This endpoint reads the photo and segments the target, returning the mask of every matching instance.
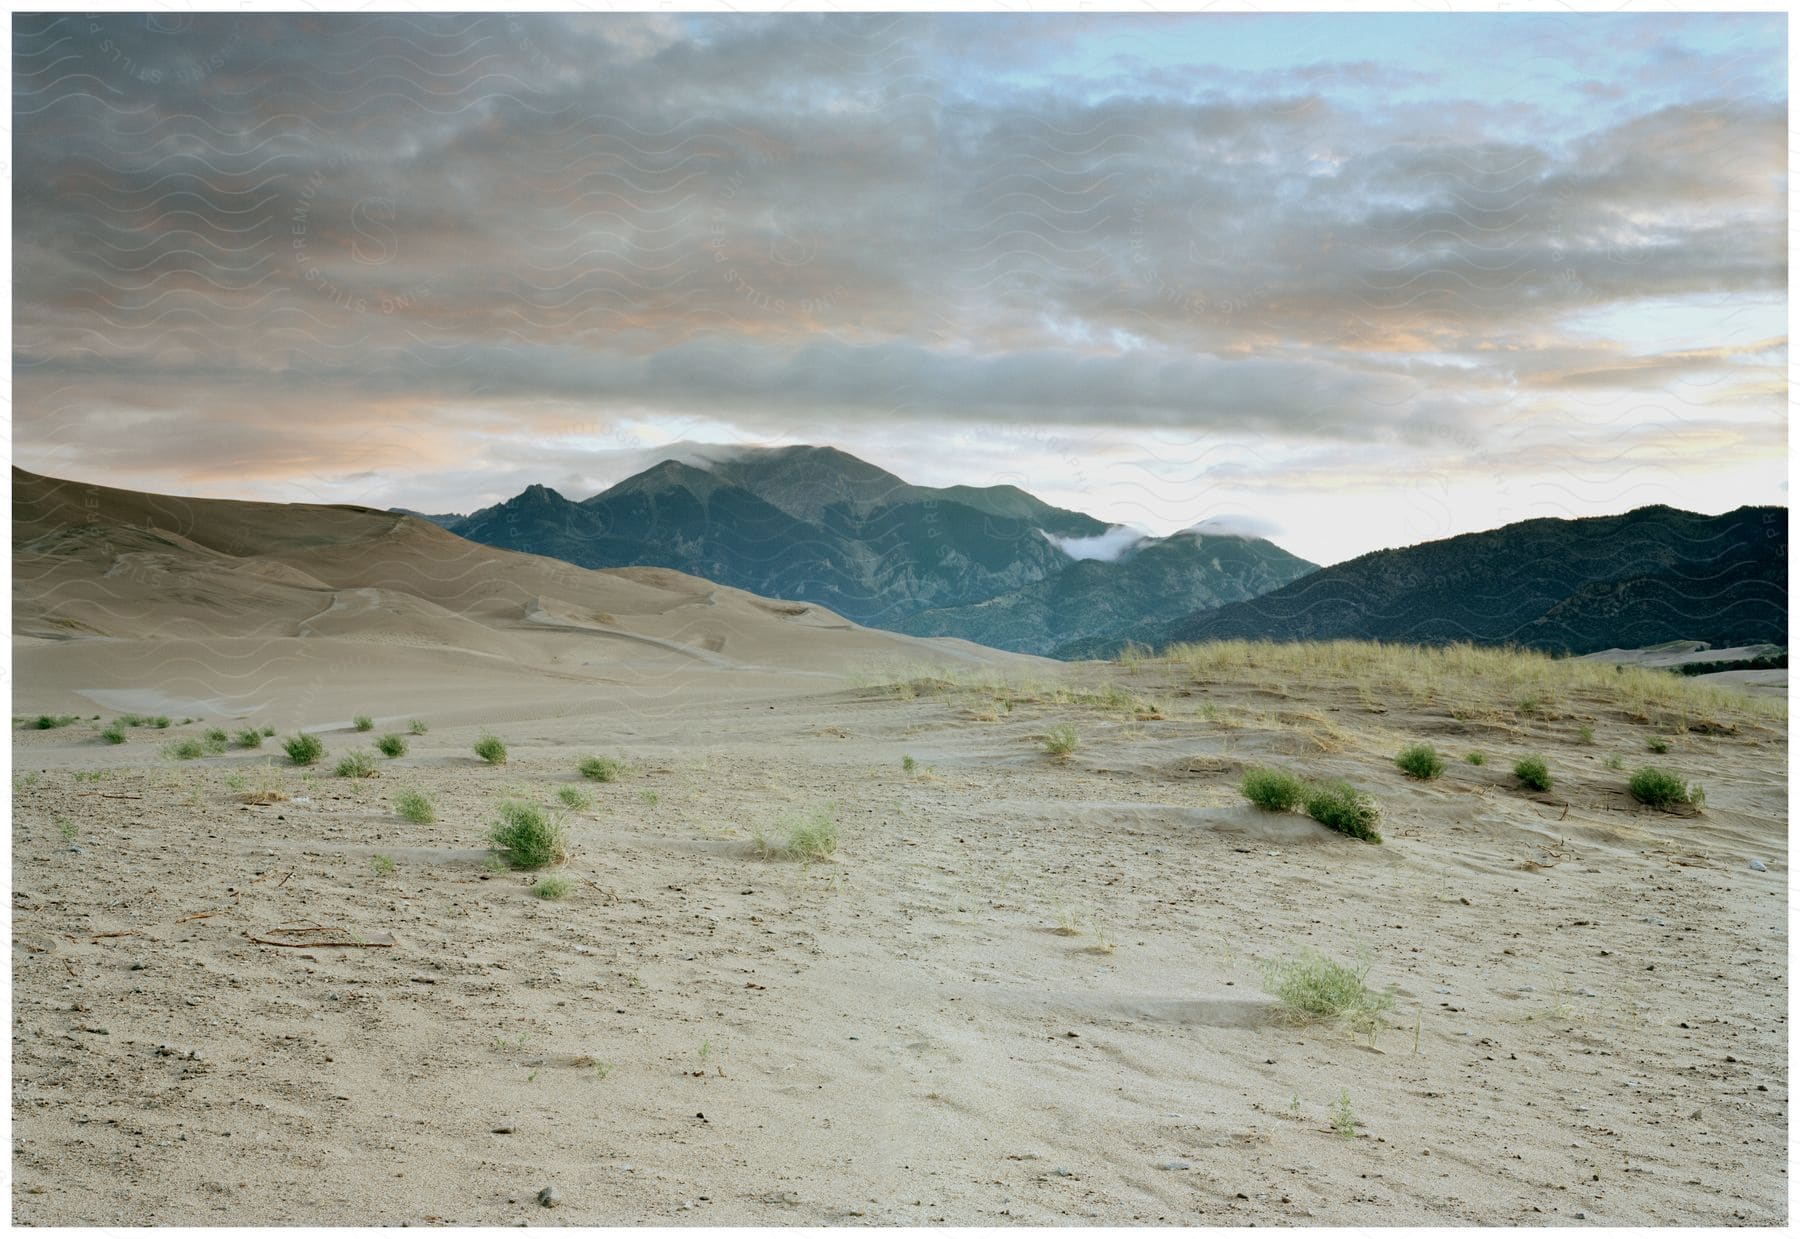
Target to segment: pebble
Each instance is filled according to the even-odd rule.
[[[501,1121],[491,1128],[492,1134],[514,1134],[517,1130],[516,1122],[511,1121]]]
[[[1750,867],[1753,871],[1764,872],[1767,870],[1767,865],[1762,861],[1758,859],[1752,859],[1750,862]]]
[[[1051,1173],[1059,1177],[1074,1177],[1074,1173],[1071,1169],[1064,1167],[1059,1167],[1054,1169]]]
[[[1169,1160],[1157,1164],[1157,1168],[1166,1171],[1183,1171],[1193,1169],[1190,1162],[1178,1160]]]
[[[554,1185],[543,1187],[537,1194],[537,1203],[541,1206],[548,1208],[557,1207],[562,1203],[562,1196]]]

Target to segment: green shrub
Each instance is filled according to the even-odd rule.
[[[238,732],[235,738],[236,747],[246,749],[260,748],[265,738],[264,732],[255,728],[246,728]]]
[[[491,735],[480,737],[473,747],[475,754],[487,763],[496,765],[506,763],[508,755],[506,745],[498,738]]]
[[[584,811],[591,808],[593,802],[592,797],[581,788],[573,785],[565,785],[558,789],[558,797],[565,806],[575,811]]]
[[[1704,791],[1698,784],[1690,785],[1674,773],[1660,768],[1646,766],[1636,771],[1629,780],[1629,793],[1638,801],[1652,807],[1665,809],[1677,806],[1696,806],[1704,803]]]
[[[396,863],[392,857],[384,854],[377,854],[372,857],[371,862],[372,871],[378,876],[391,876],[397,869]]]
[[[408,729],[411,734],[415,736],[424,735],[428,733],[429,729],[428,725],[423,721],[417,718],[409,720]]]
[[[30,728],[41,730],[57,729],[71,725],[78,720],[76,716],[58,716],[40,715],[29,724]]]
[[[434,807],[428,798],[418,791],[409,789],[397,793],[393,799],[393,808],[405,819],[416,824],[429,824],[437,820]]]
[[[155,729],[168,729],[171,725],[171,719],[167,716],[156,716],[147,720],[144,725],[148,726]]]
[[[490,831],[490,840],[512,868],[519,869],[538,869],[562,862],[567,855],[566,838],[561,821],[536,805],[521,801],[506,801],[499,807],[500,818]]]
[[[325,751],[323,743],[314,735],[303,733],[290,738],[284,744],[284,749],[292,764],[304,766],[317,764],[324,755]]]
[[[202,741],[208,753],[217,755],[226,752],[230,745],[230,738],[225,730],[218,728],[208,729],[203,735]]]
[[[397,734],[388,734],[379,738],[376,742],[377,749],[388,758],[398,758],[404,756],[408,750],[407,742],[403,737]]]
[[[1374,826],[1379,818],[1379,808],[1371,798],[1343,780],[1332,780],[1308,786],[1303,801],[1306,814],[1332,830],[1377,844],[1383,840]]]
[[[907,773],[912,773],[916,771],[917,764],[914,758],[910,755],[903,755],[902,763],[903,771]]]
[[[1528,756],[1515,763],[1513,773],[1526,787],[1545,792],[1550,791],[1554,783],[1544,758],[1537,756]]]
[[[374,726],[373,720],[370,716],[364,715],[357,715],[353,721],[354,729],[359,732],[366,732],[372,730]]]
[[[624,762],[608,757],[594,756],[583,760],[579,766],[580,773],[588,779],[603,782],[613,782],[623,777],[628,768]]]
[[[1079,737],[1075,728],[1068,724],[1061,724],[1050,729],[1041,740],[1041,745],[1046,753],[1059,760],[1067,759],[1079,747]]]
[[[786,840],[779,844],[773,843],[759,830],[753,838],[753,847],[758,854],[770,858],[796,859],[809,862],[830,859],[839,842],[839,828],[832,814],[824,809],[815,811],[785,821]]]
[[[1291,810],[1302,801],[1306,789],[1303,781],[1289,772],[1272,768],[1253,768],[1244,774],[1239,790],[1245,798],[1258,808],[1273,812],[1281,812]]]
[[[206,756],[208,751],[204,743],[198,738],[188,737],[167,746],[164,751],[170,757],[177,760],[193,760]]]
[[[119,721],[115,721],[100,733],[102,738],[110,744],[122,744],[127,742],[126,730],[124,725]]]
[[[1395,1001],[1392,992],[1375,992],[1367,986],[1368,963],[1355,967],[1344,966],[1309,948],[1298,955],[1263,965],[1264,986],[1292,1015],[1305,1020],[1341,1019],[1363,1028],[1373,1027]]]
[[[276,729],[272,726],[265,725],[261,730],[261,733],[264,738],[272,738],[277,734]]]
[[[1618,754],[1608,755],[1605,763],[1608,769],[1621,770],[1624,768],[1624,759]]]
[[[1647,743],[1649,750],[1657,754],[1665,754],[1669,751],[1670,743],[1665,737],[1652,737]]]
[[[356,778],[374,778],[378,772],[377,767],[372,755],[362,750],[355,750],[343,757],[335,769],[337,777]]]
[[[1593,745],[1595,742],[1595,733],[1593,727],[1585,725],[1578,729],[1578,742],[1583,745]]]
[[[1438,777],[1445,768],[1445,763],[1432,745],[1419,742],[1404,749],[1395,758],[1396,765],[1404,772],[1415,778],[1426,780]]]
[[[1466,761],[1470,764],[1479,767],[1485,764],[1486,758],[1483,753],[1477,751],[1467,754]]]
[[[566,876],[554,874],[539,879],[532,887],[533,892],[537,897],[547,900],[559,900],[564,898],[574,890],[574,882]]]

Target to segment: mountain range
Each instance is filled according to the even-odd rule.
[[[821,604],[858,623],[924,636],[953,636],[1008,650],[1070,658],[1112,655],[1129,641],[1149,646],[1221,638],[1503,643],[1573,654],[1692,638],[1716,645],[1786,642],[1786,509],[1755,506],[1712,517],[1658,505],[1611,517],[1527,520],[1492,530],[1371,553],[1322,570],[1263,539],[1194,531],[1138,539],[1091,516],[1048,504],[1015,487],[920,487],[835,448],[745,449],[717,459],[667,460],[578,502],[540,484],[481,512],[427,518],[472,541],[564,559],[585,567],[665,566],[764,596]],[[1078,557],[1087,538],[1122,544],[1105,558]]]
[[[1581,654],[1611,648],[1635,648],[1690,638],[1718,646],[1760,643],[1785,645],[1787,634],[1787,510],[1779,507],[1745,507],[1713,517],[1662,506],[1648,506],[1618,516],[1529,520],[1486,531],[1371,553],[1318,571],[1273,591],[1131,634],[1144,644],[1236,638],[1284,641],[1358,639],[1430,644],[1463,641]],[[1065,656],[1106,652],[1091,646],[1061,650]]]
[[[1259,538],[1193,533],[1135,540],[1111,559],[1075,558],[1063,544],[1115,532],[1105,521],[1045,503],[1017,487],[920,487],[835,448],[799,447],[748,450],[701,461],[666,460],[580,502],[539,484],[502,503],[467,515],[431,515],[427,518],[472,541],[566,560],[584,567],[658,566],[672,568],[760,595],[817,603],[856,622],[918,635],[962,637],[1005,650],[1046,654],[1071,641],[1106,638],[1263,593],[1301,577],[1315,566]]]

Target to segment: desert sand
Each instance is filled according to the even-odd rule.
[[[772,602],[657,569],[594,572],[463,543],[422,521],[370,511],[160,499],[15,475],[15,716],[81,715],[63,728],[14,727],[13,1220],[26,1224],[1785,1224],[1787,1216],[1787,718],[1780,704],[1646,670],[1285,647],[1073,666],[861,629],[815,607]],[[1294,1020],[1264,988],[1260,965],[1310,947],[1354,963],[1396,1000],[1375,1032]],[[1383,806],[1379,847],[1243,803],[1237,780],[1262,763],[1356,782]],[[539,875],[494,867],[485,836],[505,797],[553,805],[568,784],[593,798],[568,816],[567,898],[538,898]],[[185,761],[165,755],[174,741],[263,725],[323,740],[320,766],[290,766],[278,741]],[[1627,772],[1651,761],[1705,784],[1703,812],[1652,812],[1624,793]],[[813,864],[759,856],[752,840],[816,812],[839,824],[836,854]],[[418,718],[430,727],[369,780],[335,777],[335,761]],[[1443,749],[1450,767],[1428,783],[1403,776],[1392,755],[1420,739]],[[1558,778],[1552,792],[1527,792],[1510,768],[1542,753]],[[173,717],[108,745],[100,728],[127,711]],[[430,797],[437,821],[411,824],[392,809],[402,789]],[[255,941],[297,926],[340,945],[294,948]],[[614,783],[580,777],[590,754],[627,763]],[[1040,742],[1065,724],[1080,745],[1059,761]],[[471,752],[488,732],[509,745],[504,766]]]

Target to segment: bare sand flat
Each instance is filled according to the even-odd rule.
[[[1659,673],[1292,647],[1072,668],[884,634],[664,572],[590,573],[454,542],[420,553],[418,522],[329,508],[323,518],[222,522],[264,532],[229,544],[202,519],[152,533],[124,519],[76,544],[45,515],[16,549],[15,714],[81,714],[80,723],[14,733],[14,1221],[33,1224],[1782,1224],[1787,1220],[1786,717],[1777,707]],[[1354,962],[1396,1002],[1375,1033],[1292,1021],[1263,986],[1260,965],[1310,947]],[[1235,788],[1245,768],[1267,763],[1355,781],[1383,805],[1379,847],[1246,805]],[[490,868],[486,832],[507,796],[553,806],[565,784],[593,797],[569,818],[568,897],[537,898],[534,875]],[[276,745],[174,761],[170,743],[261,724],[319,735],[326,762],[296,769]],[[1624,793],[1628,770],[1650,760],[1706,785],[1703,812],[1652,812]],[[836,854],[818,864],[760,857],[752,841],[820,811],[839,824]],[[418,717],[430,726],[371,780],[334,777],[334,761]],[[1392,754],[1415,739],[1436,743],[1450,767],[1429,783],[1401,775]],[[174,716],[110,746],[99,729],[123,710]],[[1526,753],[1543,753],[1558,781],[1529,793],[1509,773]],[[429,796],[437,821],[413,825],[392,809],[403,788]],[[577,763],[595,753],[628,763],[617,782],[583,780]],[[479,762],[470,746],[490,730],[510,746],[503,767]],[[1061,724],[1080,741],[1060,762],[1040,742]]]

